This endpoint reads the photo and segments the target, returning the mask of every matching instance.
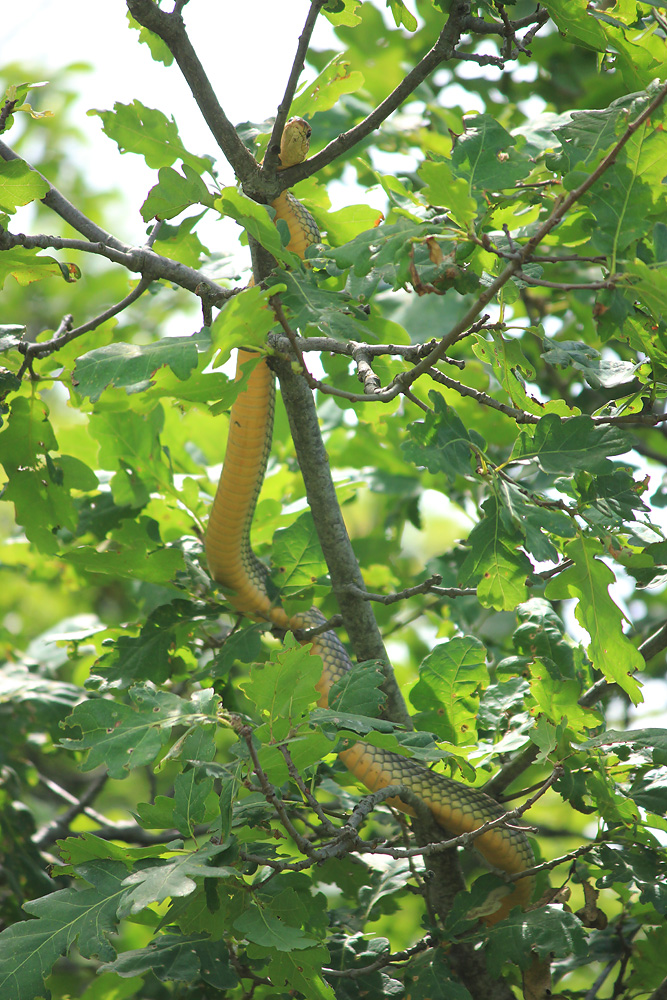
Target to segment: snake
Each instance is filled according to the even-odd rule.
[[[221,586],[230,604],[238,612],[253,619],[267,621],[283,630],[305,629],[325,620],[317,608],[290,617],[269,592],[267,567],[257,557],[251,548],[251,526],[271,449],[275,396],[274,376],[262,352],[239,347],[235,377],[240,380],[247,364],[253,365],[246,385],[234,401],[230,414],[226,452],[205,535],[205,552],[211,576]],[[487,821],[505,815],[501,806],[486,793],[434,771],[402,755],[358,741],[339,752],[339,760],[372,792],[397,784],[411,790],[427,807],[438,825],[450,835],[470,834]],[[523,828],[500,824],[474,838],[474,845],[490,866],[508,874],[523,872],[534,863],[533,851]],[[272,204],[276,220],[284,219],[290,231],[287,249],[304,258],[307,247],[321,238],[314,218],[290,191],[284,190]],[[320,706],[327,707],[330,688],[351,669],[352,663],[345,647],[334,631],[325,631],[312,641],[311,652],[322,657],[323,671],[317,685]],[[511,887],[501,886],[481,918],[490,925],[504,918],[514,906],[526,906],[533,893],[533,877],[525,876]],[[311,127],[303,118],[291,118],[282,132],[278,170],[303,161],[308,153]],[[413,817],[416,810],[396,796],[387,802]]]

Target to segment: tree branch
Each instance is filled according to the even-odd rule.
[[[473,323],[479,314],[513,276],[529,261],[534,250],[562,220],[570,209],[603,175],[614,163],[619,153],[639,127],[643,124],[667,97],[667,82],[641,114],[627,126],[624,133],[595,169],[579,186],[558,202],[546,220],[542,223],[501,273],[484,291],[459,320],[441,340],[436,348],[416,365],[410,372],[400,374],[388,388],[377,394],[377,398],[392,398],[432,367]]]
[[[150,280],[163,279],[187,290],[211,304],[219,307],[239,290],[222,288],[201,271],[156,253],[149,246],[135,247],[121,243],[107,234],[109,242],[90,242],[42,234],[31,236],[13,233],[0,229],[0,250],[7,250],[19,245],[28,249],[71,249],[104,257]]]
[[[215,140],[243,185],[252,188],[252,180],[257,178],[260,172],[260,166],[244,144],[220,104],[187,34],[181,13],[181,8],[177,5],[171,13],[164,12],[151,0],[127,0],[128,9],[137,22],[160,37],[172,53]]]
[[[361,122],[347,132],[342,133],[319,152],[302,163],[289,168],[280,174],[282,188],[287,188],[314,174],[351,149],[378,128],[415,90],[441,63],[451,58],[455,48],[467,27],[470,10],[470,4],[461,0],[453,0],[448,19],[434,46],[406,75],[399,85]]]
[[[288,116],[299,78],[303,70],[307,53],[314,28],[320,11],[326,0],[312,0],[304,27],[299,39],[293,63],[284,94],[279,106],[263,163],[264,169],[270,174],[275,174],[278,163],[282,135]]]
[[[150,287],[153,279],[142,277],[134,289],[121,301],[87,322],[76,328],[71,328],[72,316],[65,317],[63,323],[64,331],[55,335],[47,343],[27,343],[19,345],[19,350],[24,354],[25,358],[17,373],[17,377],[21,378],[27,369],[31,369],[32,363],[35,358],[43,358],[57,351],[73,340],[92,330],[129,307],[135,301]]]
[[[77,208],[37,170],[32,165],[27,164],[48,186],[49,190],[41,202],[57,214],[75,230],[92,242],[102,244],[123,252],[128,251],[128,246],[96,224]],[[0,156],[6,161],[23,160],[16,152],[0,140]]]
[[[402,695],[396,683],[370,604],[349,592],[350,582],[361,591],[367,590],[343,519],[330,471],[327,453],[322,438],[312,393],[302,376],[294,371],[290,361],[274,358],[269,362],[278,375],[299,464],[306,488],[306,493],[322,549],[331,577],[333,589],[357,660],[378,660],[384,665],[385,681],[384,688],[388,698],[388,713],[391,720],[412,729],[411,721]]]

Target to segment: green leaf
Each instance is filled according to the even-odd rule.
[[[197,705],[192,706],[174,694],[157,690],[153,685],[146,683],[132,688],[129,693],[131,704],[94,698],[80,704],[67,719],[67,726],[81,728],[81,739],[64,738],[61,745],[73,751],[90,751],[81,769],[90,770],[102,764],[113,778],[125,778],[132,769],[152,763],[170,737],[172,727],[178,725],[198,725],[216,719],[200,715]]]
[[[549,364],[563,368],[572,367],[582,373],[589,384],[595,389],[602,387],[611,388],[631,381],[637,371],[641,367],[642,361],[634,363],[618,359],[604,358],[594,347],[578,341],[550,341],[545,344],[545,350],[542,356]]]
[[[317,328],[321,334],[331,336],[339,340],[369,338],[370,332],[366,325],[366,316],[346,291],[336,291],[326,288],[319,287],[315,277],[311,272],[302,270],[289,272],[279,272],[275,280],[280,284],[273,286],[272,291],[281,290],[285,293],[281,297],[283,303],[290,311],[292,321],[295,326],[303,330],[310,325]]]
[[[52,257],[41,255],[40,251],[17,247],[0,252],[0,289],[4,288],[5,282],[8,275],[14,277],[20,287],[24,287],[36,281],[40,281],[49,277],[64,277],[62,268],[67,266],[62,265]]]
[[[584,471],[575,477],[575,484],[584,503],[590,505],[587,515],[592,521],[594,516],[605,531],[615,526],[622,529],[626,524],[637,520],[637,512],[650,511],[641,498],[644,483],[636,482],[626,469],[615,469],[611,475],[592,476]]]
[[[657,318],[661,319],[667,310],[667,267],[663,265],[659,267],[650,267],[639,259],[623,263],[623,268],[628,280],[628,285],[625,296],[635,302],[639,296],[647,309]],[[657,345],[653,345],[654,350]]]
[[[411,1000],[472,1000],[470,993],[462,984],[452,977],[452,973],[443,956],[436,951],[429,951],[425,954],[416,956],[407,966],[405,984],[410,996]]]
[[[476,718],[479,708],[480,695],[489,682],[484,646],[475,637],[453,637],[446,643],[438,645],[422,662],[419,673],[419,680],[410,693],[410,699],[415,708],[420,711],[419,722],[420,728],[432,730],[441,739],[455,745],[467,745],[476,742],[477,734]]]
[[[161,167],[158,174],[159,181],[150,191],[141,209],[142,218],[146,221],[153,219],[163,220],[175,217],[193,204],[202,204],[213,208],[213,198],[198,172],[186,163],[182,174],[170,167]]]
[[[504,338],[499,331],[492,331],[490,341],[475,334],[476,343],[473,347],[474,354],[482,361],[490,365],[507,395],[511,405],[530,413],[542,416],[547,413],[556,413],[561,416],[568,416],[573,412],[565,401],[558,399],[542,401],[532,396],[526,391],[525,381],[534,381],[536,374],[535,368],[528,360],[523,352],[520,341],[513,338]]]
[[[525,549],[538,561],[557,561],[558,552],[550,537],[573,538],[576,532],[576,524],[573,517],[552,505],[548,498],[536,497],[527,499],[523,491],[513,483],[503,478],[498,481],[496,487],[498,501],[501,505],[501,516],[506,523],[510,532],[518,531],[525,540]]]
[[[200,174],[210,170],[210,161],[203,157],[198,157],[189,153],[181,141],[176,123],[173,117],[169,119],[160,111],[146,107],[136,98],[131,104],[125,105],[117,101],[112,111],[90,110],[87,114],[99,116],[102,120],[104,133],[117,143],[121,153],[132,152],[143,156],[148,166],[155,169],[170,166],[179,158]]]
[[[160,934],[145,948],[126,951],[113,962],[103,965],[101,970],[113,972],[122,977],[142,976],[151,971],[160,981],[196,983],[201,980],[219,990],[233,989],[238,984],[238,980],[229,963],[228,951],[220,940],[212,942],[207,935]]]
[[[566,557],[573,560],[574,565],[550,581],[545,591],[546,596],[551,599],[577,598],[575,615],[579,623],[588,633],[591,641],[587,651],[595,669],[600,670],[610,683],[617,683],[630,697],[635,704],[642,700],[640,687],[633,675],[644,667],[643,657],[622,631],[623,614],[609,595],[608,587],[615,579],[611,569],[598,557],[604,552],[598,540],[581,538],[568,544],[565,551]]]
[[[571,679],[567,680],[559,676],[553,676],[544,663],[536,659],[531,668],[531,691],[536,703],[545,716],[557,725],[568,725],[578,733],[595,728],[600,723],[596,714],[579,707],[577,701],[582,689],[579,680]]]
[[[321,552],[317,534],[311,513],[307,511],[300,515],[297,520],[286,528],[275,531],[272,553],[273,569],[272,578],[282,595],[286,598],[292,597],[312,588],[327,574],[327,567]]]
[[[498,190],[504,188],[513,188],[517,182],[527,176],[531,168],[528,158],[521,158],[514,148],[516,141],[491,115],[479,114],[466,120],[464,134],[459,138],[452,151],[451,164],[458,176],[465,177],[469,185],[469,193],[482,201],[485,190]]]
[[[127,873],[125,866],[117,862],[99,861],[80,866],[79,875],[92,887],[84,889],[66,888],[23,905],[26,912],[38,919],[18,922],[0,933],[0,990],[3,1000],[35,1000],[41,996],[49,1000],[50,994],[43,983],[59,957],[67,953],[76,941],[83,957],[109,961],[116,955],[107,938],[115,931],[117,920],[116,910],[123,891],[121,884]]]
[[[44,198],[49,190],[49,184],[37,171],[31,168],[22,159],[8,161],[0,160],[0,211],[13,214],[17,207],[26,205],[35,200]]]
[[[217,367],[230,357],[232,349],[243,346],[248,348],[265,346],[267,333],[275,326],[275,319],[269,300],[277,289],[268,290],[256,287],[246,289],[227,302],[212,324],[211,333],[213,344],[219,352],[214,363]],[[259,359],[246,361],[244,371],[250,372]]]
[[[546,0],[545,7],[561,32],[573,42],[594,50],[604,52],[606,47],[606,40],[601,25],[589,14],[586,0]]]
[[[345,737],[355,734],[364,735],[374,731],[378,731],[387,734],[393,734],[394,727],[392,723],[382,719],[328,709],[316,708],[310,714],[311,721],[325,726],[331,725],[340,730],[352,730],[351,734],[341,733]]]
[[[159,606],[148,617],[138,637],[121,635],[116,640],[114,653],[106,656],[99,666],[100,672],[109,683],[120,683],[123,687],[138,680],[151,680],[155,683],[167,680],[182,664],[175,655],[180,646],[185,644],[199,624],[215,616],[215,612],[190,602],[177,599],[168,604]]]
[[[315,688],[322,674],[322,658],[311,654],[307,648],[297,645],[292,648],[275,649],[271,651],[271,663],[253,665],[250,678],[241,684],[247,698],[253,703],[264,718],[269,720],[278,740],[284,737],[288,730],[299,724],[318,697]]]
[[[382,221],[383,215],[379,210],[365,204],[349,205],[336,211],[326,213],[326,224],[327,240],[331,245],[338,246],[355,239],[361,232],[365,232]]]
[[[326,0],[321,13],[334,25],[341,25],[354,26],[360,23],[361,19],[355,12],[357,7],[361,4],[362,0]]]
[[[271,956],[269,967],[269,975],[273,986],[286,996],[289,991],[297,990],[310,1000],[336,1000],[336,995],[331,987],[322,977],[322,966],[327,960],[327,951],[323,948],[303,948],[294,958],[289,952],[279,951]]]
[[[253,942],[267,948],[275,949],[280,952],[300,951],[312,947],[318,943],[317,939],[303,931],[300,927],[291,925],[290,921],[294,914],[294,909],[298,902],[298,898],[292,890],[286,890],[281,900],[265,902],[261,897],[232,923],[236,930]]]
[[[195,879],[216,878],[238,879],[238,872],[233,867],[212,864],[217,855],[227,851],[229,845],[209,843],[195,851],[184,851],[174,857],[166,859],[148,859],[140,870],[135,871],[124,879],[123,884],[125,891],[122,899],[118,906],[118,915],[121,917],[137,913],[154,903],[159,904],[168,899],[190,895],[198,887]]]
[[[437,161],[425,160],[418,169],[418,173],[426,185],[422,192],[423,197],[432,205],[446,207],[454,220],[466,231],[477,216],[477,205],[475,199],[471,196],[469,183],[464,176],[457,176],[448,161]]]
[[[233,219],[261,244],[277,261],[287,266],[298,266],[299,258],[284,248],[278,228],[274,224],[266,208],[249,198],[233,187],[225,187],[214,201],[214,206],[222,215]]]
[[[363,74],[358,70],[351,70],[349,62],[341,55],[336,55],[312,82],[302,84],[291,106],[291,115],[309,118],[315,114],[327,111],[334,107],[343,95],[357,92],[362,88],[364,81]]]
[[[176,824],[174,816],[175,806],[173,798],[162,795],[157,795],[152,803],[139,802],[133,814],[143,829],[172,829]]]
[[[664,174],[663,166],[667,151],[667,138],[662,127],[648,120],[638,128],[624,147],[617,160],[591,190],[589,195],[590,205],[595,221],[592,231],[592,244],[602,252],[617,255],[645,234],[648,219],[654,216],[661,218],[663,204],[660,191]]]
[[[452,484],[457,475],[471,476],[472,470],[471,459],[485,448],[485,441],[473,430],[468,431],[454,409],[448,405],[440,394],[433,391],[428,394],[434,409],[424,419],[410,424],[407,429],[411,437],[402,444],[402,448],[409,460],[435,474],[444,473]]]
[[[166,66],[170,66],[173,62],[173,55],[166,43],[154,33],[139,24],[128,11],[126,16],[130,27],[138,31],[140,44],[146,44],[154,61],[160,62]]]
[[[372,718],[379,718],[386,702],[386,696],[382,690],[384,675],[380,666],[372,661],[366,661],[355,665],[336,681],[329,692],[328,699],[329,707],[337,713],[361,715]]]
[[[557,747],[562,728],[553,724],[546,717],[539,717],[533,729],[530,731],[530,740],[539,748],[540,752],[536,759],[540,762],[546,761]]]
[[[656,729],[643,729],[624,731],[608,730],[578,745],[582,750],[608,746],[625,745],[638,749],[658,749],[667,752],[667,729],[654,728]]]
[[[156,522],[141,516],[138,520],[123,520],[120,526],[110,533],[109,540],[114,544],[100,551],[96,546],[83,545],[62,553],[62,558],[83,574],[102,574],[109,577],[144,581],[164,585],[165,581],[171,581],[183,567],[183,554],[177,547],[164,547],[160,541]]]
[[[573,913],[564,911],[561,907],[552,905],[527,913],[514,914],[491,929],[485,950],[489,973],[497,978],[508,956],[513,956],[521,968],[528,969],[536,954],[538,959],[561,958],[586,955],[589,947],[585,932],[580,920]]]
[[[282,742],[288,749],[292,762],[299,773],[304,774],[308,768],[317,767],[327,755],[334,752],[331,739],[322,732],[311,731],[302,726],[290,733],[287,728],[274,725],[270,728],[266,725],[255,729],[255,738],[260,739],[269,738],[276,739],[280,731],[285,730],[285,737]],[[281,786],[291,780],[285,757],[279,747],[265,743],[259,751],[259,760],[270,782],[275,786]]]
[[[639,844],[625,845],[621,848],[611,845],[602,844],[595,848],[595,854],[604,868],[608,869],[609,874],[602,876],[597,883],[600,888],[606,888],[616,883],[636,885],[640,892],[640,901],[652,907],[661,915],[667,915],[667,866],[662,855],[656,856],[654,852]]]
[[[408,31],[412,32],[416,31],[418,24],[417,20],[408,10],[402,0],[387,0],[387,5],[391,10],[396,26],[399,27],[403,25]]]
[[[123,862],[126,867],[126,872],[131,869],[134,862],[147,858],[158,857],[164,853],[165,844],[147,845],[140,847],[130,847],[125,844],[121,845],[108,840],[104,840],[91,833],[84,833],[57,841],[61,855],[68,869],[73,869],[69,873],[73,873],[76,866],[85,863],[104,859]],[[176,847],[182,842],[175,842]]]
[[[196,826],[204,822],[208,816],[208,811],[207,807],[214,787],[214,779],[210,776],[201,776],[199,768],[191,767],[186,771],[177,775],[174,781],[174,822],[178,830],[185,836],[194,836]]]
[[[478,598],[483,605],[510,611],[527,598],[527,580],[532,574],[532,565],[518,546],[522,543],[521,536],[509,530],[502,516],[502,509],[495,497],[491,497],[482,506],[484,516],[469,535],[467,541],[470,551],[461,567],[459,581],[462,586],[476,585]]]
[[[481,729],[499,731],[505,726],[506,720],[522,708],[529,689],[528,683],[520,677],[512,677],[507,680],[489,685],[482,695],[477,716],[478,723]],[[497,667],[497,673],[501,673],[502,660]]]
[[[577,416],[563,422],[555,414],[549,414],[541,419],[532,429],[522,427],[512,456],[513,460],[524,459],[536,460],[545,473],[570,473],[574,470],[584,469],[595,472],[604,472],[612,469],[608,456],[627,452],[633,445],[628,434],[622,428],[611,425],[596,426],[588,415]]]
[[[198,364],[197,341],[190,337],[173,337],[142,346],[118,342],[93,350],[80,356],[76,364],[72,379],[79,393],[90,398],[92,402],[97,401],[104,390],[110,386],[125,388],[128,393],[140,392],[152,385],[151,378],[160,367],[167,366],[180,381],[185,381]]]

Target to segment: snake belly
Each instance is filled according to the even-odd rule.
[[[206,533],[205,550],[211,575],[224,589],[231,604],[240,612],[256,619],[269,621],[284,629],[305,628],[324,620],[317,609],[291,617],[268,595],[266,566],[256,558],[250,543],[251,526],[271,447],[275,396],[274,377],[263,356],[252,350],[238,349],[236,379],[240,378],[247,363],[253,365],[246,387],[232,405],[225,458]],[[453,836],[473,831],[487,821],[502,816],[504,809],[487,794],[437,773],[401,755],[358,742],[339,754],[341,761],[371,792],[395,783],[405,785],[425,803],[440,826]],[[491,866],[510,874],[521,872],[534,863],[533,852],[523,829],[500,825],[474,839],[474,845]],[[288,248],[303,258],[307,246],[319,239],[318,227],[309,212],[288,192],[283,192],[272,205],[277,217],[286,220],[290,233]],[[327,706],[328,691],[353,665],[343,644],[332,631],[316,637],[311,650],[323,658],[323,672],[317,686],[321,706]],[[311,128],[301,119],[292,119],[286,126],[281,149],[281,168],[305,158]],[[533,878],[527,877],[516,882],[513,889],[493,903],[498,907],[482,919],[493,924],[507,915],[512,907],[529,903],[533,890]],[[395,798],[389,803],[414,816],[414,809]]]

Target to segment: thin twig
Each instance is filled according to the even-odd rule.
[[[6,99],[0,111],[0,134],[5,131],[7,120],[12,114],[17,103],[18,103],[16,99],[12,100]]]
[[[510,875],[509,879],[514,882],[520,878],[536,875],[544,871],[552,870],[561,865],[572,861],[589,853],[599,846],[599,842],[594,842],[582,846],[568,853],[553,859],[535,865],[519,873]]]
[[[554,282],[539,278],[533,277],[520,270],[513,276],[518,280],[532,286],[543,287],[566,291],[575,290],[590,290],[611,289],[615,288],[616,283],[614,281],[604,280],[585,283],[561,282]]]
[[[71,822],[81,813],[86,813],[98,822],[109,823],[108,819],[90,808],[90,803],[96,798],[108,779],[108,773],[106,772],[94,779],[80,797],[76,798],[56,783],[44,776],[40,775],[40,780],[52,791],[60,797],[70,802],[69,808],[60,816],[48,822],[33,835],[32,840],[36,846],[42,848],[62,837],[69,835]]]
[[[326,968],[321,969],[323,974],[332,977],[341,977],[349,979],[360,978],[389,965],[403,964],[415,955],[437,946],[437,940],[428,935],[404,951],[392,953],[387,951],[372,963],[366,966],[341,970]]]
[[[294,762],[286,744],[279,744],[279,749],[285,760],[290,775],[308,804],[318,817],[326,834],[330,836],[336,833],[336,829],[328,818],[323,812],[317,799],[313,796],[303,780]]]
[[[372,369],[371,360],[369,353],[360,348],[353,354],[353,358],[357,367],[358,379],[363,385],[365,393],[369,394],[373,394],[381,390],[382,386],[380,379]]]
[[[326,0],[312,0],[306,19],[303,30],[299,38],[293,63],[283,97],[278,107],[276,117],[262,167],[270,174],[275,172],[278,162],[282,135],[301,73],[302,73],[311,38],[319,13]]]
[[[316,637],[329,631],[332,631],[344,625],[342,614],[334,614],[329,618],[320,623],[316,626],[306,629],[295,629],[291,632],[299,642],[305,643]]]
[[[239,735],[244,739],[254,766],[254,771],[258,778],[265,798],[275,809],[283,825],[301,852],[309,856],[313,854],[313,849],[309,841],[300,834],[293,825],[280,799],[262,767],[253,743],[252,729],[248,726],[242,726],[239,731]]]
[[[68,325],[63,332],[56,331],[55,335],[47,343],[33,343],[20,345],[19,350],[26,356],[17,374],[18,379],[22,377],[26,369],[30,367],[35,358],[43,358],[57,351],[73,340],[98,327],[127,308],[139,298],[150,286],[154,282],[152,278],[142,277],[134,289],[121,301],[79,327],[71,329]],[[72,316],[65,317],[71,322]]]
[[[433,380],[456,392],[463,397],[468,397],[483,405],[497,410],[512,418],[517,424],[537,424],[541,418],[517,407],[502,403],[488,394],[450,378],[434,368],[429,368],[427,373]]]

